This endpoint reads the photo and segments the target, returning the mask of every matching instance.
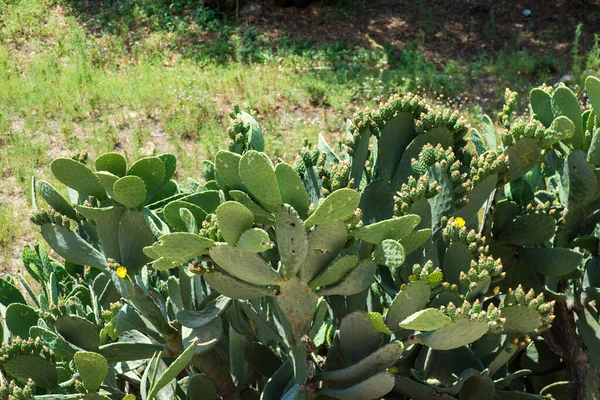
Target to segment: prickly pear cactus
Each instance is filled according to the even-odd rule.
[[[265,155],[262,128],[249,112],[234,108],[228,146],[202,165],[204,183],[190,178],[185,185],[173,182],[176,163],[173,155],[144,158],[130,165],[117,153],[102,154],[90,167],[85,153],[52,162],[54,178],[68,187],[68,200],[49,181],[35,181],[34,198],[42,197],[50,207],[32,216],[47,243],[65,262],[60,262],[41,245],[23,250],[24,265],[36,288],[23,276],[0,279],[2,332],[0,398],[99,399],[216,399],[317,399],[478,399],[549,398],[583,399],[600,397],[600,327],[598,322],[600,235],[598,226],[600,147],[600,79],[586,79],[586,105],[566,86],[533,89],[530,118],[514,118],[517,94],[509,90],[496,122],[482,116],[482,135],[455,111],[433,106],[418,96],[393,97],[377,110],[359,113],[348,123],[345,141],[330,146],[321,135],[315,148],[306,143],[293,166]]]

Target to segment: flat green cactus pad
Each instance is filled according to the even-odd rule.
[[[522,246],[529,246],[542,244],[554,236],[555,227],[555,223],[554,219],[551,215],[543,213],[533,213],[520,216],[505,225],[499,233],[498,238],[501,242]]]
[[[554,119],[554,113],[552,109],[552,98],[550,94],[543,90],[539,88],[533,88],[530,93],[530,99],[531,107],[537,119],[547,128],[548,128]]]
[[[204,274],[204,278],[213,289],[233,299],[251,299],[268,296],[274,296],[276,291],[273,289],[253,285],[240,280],[236,278],[217,271],[211,271]]]
[[[533,333],[542,326],[542,318],[539,312],[524,305],[513,305],[502,308],[502,317],[506,319],[504,326],[504,333],[511,335],[515,335],[519,336]]]
[[[377,399],[383,397],[393,389],[395,382],[394,376],[385,372],[381,372],[355,385],[345,389],[323,389],[319,390],[320,394],[337,399],[344,400],[350,399],[357,400],[368,400]]]
[[[239,164],[242,157],[239,154],[228,151],[222,150],[215,155],[215,172],[218,180],[231,189],[240,190],[244,190],[245,187],[241,180],[239,170]]]
[[[259,255],[245,252],[239,247],[230,246],[224,243],[218,243],[210,249],[210,255],[214,262],[230,274],[246,282],[261,285],[280,285],[282,278],[280,274],[270,267],[272,266]]]
[[[145,201],[147,193],[144,181],[138,176],[131,175],[120,178],[114,183],[113,188],[114,199],[129,209],[139,209]]]
[[[164,163],[159,157],[146,157],[137,161],[132,165],[127,172],[128,177],[132,175],[141,178],[144,182],[148,193],[151,193],[164,183],[166,174]],[[167,180],[171,178],[168,176]]]
[[[415,281],[401,288],[392,302],[386,314],[386,325],[393,331],[398,330],[400,323],[411,315],[417,312],[425,307],[429,301],[431,294],[431,285],[424,281]]]
[[[272,247],[273,243],[272,243],[268,234],[265,230],[258,228],[252,228],[245,231],[240,237],[237,244],[240,248],[247,252],[252,253],[259,253],[269,249]]]
[[[403,342],[392,342],[378,349],[373,353],[364,358],[355,364],[345,368],[334,371],[325,372],[319,375],[319,378],[331,382],[355,382],[367,378],[384,371],[398,361],[404,350]]]
[[[560,247],[554,248],[524,248],[519,250],[519,256],[525,260],[538,273],[550,276],[558,279],[567,275],[579,267],[582,261],[582,255],[578,251]]]
[[[22,339],[29,339],[29,329],[37,324],[39,317],[37,312],[32,308],[24,304],[18,303],[13,303],[6,308],[5,317],[5,322],[8,329],[13,337],[18,336]]]
[[[76,205],[75,207],[79,213],[81,213],[86,219],[91,220],[96,220],[101,219],[107,217],[115,211],[120,207],[111,206],[107,207],[91,207]]]
[[[428,308],[419,311],[411,315],[398,324],[401,328],[409,330],[426,331],[431,331],[439,329],[452,323],[451,319],[439,310],[434,308]]]
[[[177,320],[184,326],[191,328],[199,328],[207,324],[219,316],[225,311],[231,303],[231,298],[223,296],[219,296],[214,300],[208,303],[204,309],[197,311],[183,310],[177,313]]]
[[[338,259],[317,276],[317,277],[310,281],[309,286],[314,289],[327,286],[332,285],[338,282],[358,265],[358,256],[354,255],[348,255]]]
[[[552,109],[555,117],[563,115],[570,119],[575,126],[575,132],[571,139],[568,142],[572,144],[576,149],[582,149],[583,145],[583,129],[581,115],[581,107],[575,95],[570,89],[565,86],[560,86],[552,93]]]
[[[600,128],[594,131],[592,137],[590,146],[587,155],[587,161],[597,166],[600,165]]]
[[[240,203],[233,201],[229,201],[222,204],[217,208],[216,213],[221,233],[228,244],[232,246],[236,244],[243,232],[244,232],[252,227],[254,223],[254,217],[251,211]]]
[[[319,294],[324,296],[335,295],[341,295],[348,296],[359,293],[368,288],[373,280],[377,268],[377,264],[371,260],[364,260],[359,263],[359,265],[347,274],[339,283],[334,286],[323,288],[318,291]]]
[[[134,274],[151,260],[142,252],[144,247],[152,245],[156,240],[156,238],[145,220],[143,212],[129,210],[124,212],[119,222],[118,234],[119,242],[121,264],[127,268],[130,274]]]
[[[130,342],[129,342],[114,342],[99,347],[98,353],[102,355],[107,361],[116,363],[137,360],[142,360],[152,358],[156,353],[164,350],[164,344]]]
[[[197,223],[203,221],[206,217],[207,213],[201,207],[183,200],[175,200],[166,205],[163,210],[163,215],[165,220],[174,230],[181,231],[187,231],[187,226],[181,215],[180,210],[184,208],[190,211],[190,212],[194,217]]]
[[[505,149],[505,153],[509,158],[509,167],[507,179],[511,182],[521,177],[537,164],[541,154],[541,150],[536,142],[533,138],[521,137],[514,146],[510,146]]]
[[[416,226],[420,223],[421,219],[419,215],[406,215],[401,217],[385,220],[356,229],[350,232],[353,236],[369,243],[377,244],[381,243],[384,239],[390,239],[399,240],[404,238],[411,234]]]
[[[408,236],[404,238],[399,240],[399,242],[404,249],[406,255],[409,255],[420,247],[424,245],[431,236],[431,229],[427,228],[416,231],[412,233]]]
[[[293,167],[285,163],[281,163],[276,166],[275,171],[283,203],[291,205],[303,219],[306,218],[309,205],[309,199],[308,194],[300,177]]]
[[[109,172],[114,175],[121,177],[125,176],[127,169],[127,163],[125,159],[122,155],[117,153],[112,152],[100,155],[95,161],[95,167],[96,171],[104,171]]]
[[[386,337],[384,333],[378,331],[373,325],[366,312],[360,311],[356,311],[344,317],[340,324],[340,344],[346,359],[350,364],[355,364],[366,358],[378,350]]]
[[[195,374],[190,376],[189,380],[187,384],[187,398],[190,400],[212,400],[218,398],[218,392],[216,387],[212,381],[209,378],[202,374]]]
[[[294,208],[287,204],[283,204],[275,215],[275,222],[274,226],[277,239],[277,246],[281,261],[283,264],[283,276],[288,277],[295,276],[308,254],[309,247],[308,238],[305,227],[302,220]]]
[[[57,179],[64,184],[81,193],[103,199],[107,198],[106,192],[97,176],[86,166],[79,162],[69,158],[56,158],[51,164],[51,168],[52,172]]]
[[[23,382],[27,382],[30,377],[35,383],[35,384],[50,390],[54,390],[58,383],[56,368],[51,362],[40,356],[36,355],[19,355],[9,359],[8,361],[3,364],[3,369],[6,369],[7,374]]]
[[[392,274],[404,263],[406,255],[403,247],[397,240],[387,239],[382,241],[373,253],[373,261],[381,265],[389,267],[392,272]]]
[[[71,345],[63,338],[58,334],[48,329],[35,325],[37,326],[31,326],[29,330],[29,337],[34,338],[39,337],[43,344],[56,353],[57,357],[72,357],[76,351],[72,345]]]
[[[152,252],[168,260],[173,261],[184,262],[203,253],[215,243],[212,240],[198,235],[185,232],[175,232],[160,237],[156,243],[152,247]]]
[[[239,171],[242,182],[246,187],[253,198],[262,206],[268,210],[273,211],[277,211],[283,202],[281,194],[273,166],[267,156],[254,150],[251,150],[243,155],[239,165]]]
[[[348,230],[345,223],[341,222],[327,225],[318,225],[314,227],[314,229],[309,232],[309,248],[316,250],[325,250],[331,252],[337,252],[343,247],[348,237]]]
[[[600,115],[600,79],[593,76],[590,76],[586,79],[585,84],[586,90],[592,107],[596,116]]]
[[[552,123],[550,127],[546,130],[542,139],[539,143],[541,148],[547,148],[555,144],[560,141],[565,141],[573,136],[575,131],[575,127],[572,121],[564,116],[558,116]]]
[[[435,146],[440,143],[443,148],[446,148],[452,145],[454,140],[450,131],[432,130],[417,136],[408,146],[403,154],[392,179],[391,184],[394,189],[399,189],[402,184],[407,182],[409,176],[414,174],[412,170],[412,159],[417,159],[424,145],[429,144]]]
[[[479,339],[489,330],[487,319],[480,321],[476,319],[471,321],[467,315],[456,319],[450,324],[429,333],[419,335],[419,341],[423,344],[435,350],[449,350],[469,344]]]
[[[57,225],[49,223],[41,226],[41,234],[54,251],[62,257],[78,265],[86,265],[104,270],[107,268],[107,262],[105,256],[76,234],[70,230],[61,225]]]
[[[79,351],[73,356],[75,365],[87,390],[92,391],[96,391],[102,383],[108,372],[108,364],[106,359],[102,355],[93,352]]]
[[[489,198],[491,194],[496,188],[498,180],[498,174],[495,173],[488,176],[480,182],[467,194],[468,202],[465,206],[457,210],[455,217],[460,217],[464,219],[467,227],[477,228],[478,222],[478,212],[484,204]]]
[[[109,172],[101,171],[94,173],[97,177],[103,188],[110,197],[114,197],[113,188],[114,184],[119,178],[119,177]]]
[[[55,326],[58,333],[69,342],[82,349],[90,351],[97,351],[100,343],[99,336],[99,332],[96,326],[85,318],[73,315],[67,315],[59,317],[56,321]]]
[[[249,195],[244,192],[236,190],[232,190],[228,193],[234,200],[240,203],[250,210],[253,214],[255,223],[267,224],[271,224],[274,220],[273,215],[267,211],[251,199]]]
[[[415,128],[413,112],[401,112],[386,122],[382,130],[377,144],[378,156],[377,158],[379,167],[378,175],[380,179],[387,180],[391,179],[396,170],[405,149],[417,135]]]
[[[570,209],[586,206],[594,197],[597,185],[597,179],[593,168],[587,163],[587,156],[585,152],[576,150],[570,153],[564,161],[563,172],[561,176],[562,189],[565,193],[561,194],[561,199],[566,199],[566,204]]]
[[[73,219],[77,219],[77,215],[75,210],[71,204],[49,183],[42,180],[37,183],[37,189],[49,206],[61,214],[69,218]]]
[[[293,334],[295,339],[298,340],[305,334],[309,334],[311,329],[311,323],[314,312],[317,306],[318,296],[305,282],[295,277],[284,281],[280,284],[280,293],[274,298],[280,310],[291,324]]]
[[[325,225],[346,220],[353,216],[355,211],[359,204],[360,200],[360,194],[356,191],[352,189],[344,188],[335,191],[325,199],[309,217],[304,223],[308,227],[315,225]]]

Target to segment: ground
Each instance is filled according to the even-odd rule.
[[[502,2],[483,0],[356,1],[318,2],[306,8],[278,8],[261,1],[262,15],[238,18],[198,8],[193,0],[83,1],[47,0],[0,2],[0,177],[0,263],[4,272],[20,269],[19,253],[24,245],[41,239],[27,217],[32,211],[30,183],[32,175],[53,182],[65,193],[64,187],[52,179],[48,166],[53,158],[87,148],[92,159],[105,151],[119,151],[131,159],[171,151],[180,159],[178,178],[198,177],[202,161],[224,146],[229,112],[234,103],[250,106],[265,129],[268,152],[291,161],[304,140],[315,141],[319,132],[334,140],[342,136],[344,120],[362,107],[372,107],[392,93],[418,92],[435,102],[462,111],[475,129],[482,111],[493,116],[501,106],[505,86],[522,93],[522,105],[530,88],[541,83],[552,85],[563,79],[576,88],[587,73],[600,73],[600,51],[595,34],[600,22],[600,1],[524,1]]]

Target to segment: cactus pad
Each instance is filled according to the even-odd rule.
[[[296,340],[298,340],[304,335],[310,333],[313,314],[317,306],[318,298],[314,291],[310,289],[306,283],[295,277],[280,283],[280,293],[274,298],[280,310],[285,316],[287,320],[291,323],[292,331]]]
[[[50,390],[54,390],[58,383],[56,368],[51,362],[42,357],[37,355],[26,354],[24,355],[20,355],[10,358],[3,366],[7,374],[23,382],[27,382],[30,378],[39,386]]]
[[[315,278],[309,282],[309,286],[314,289],[327,286],[332,285],[338,282],[358,265],[358,256],[354,255],[347,255],[349,256],[342,257],[338,259],[329,266]]]
[[[398,360],[404,351],[404,347],[402,342],[392,342],[382,347],[358,362],[348,367],[343,369],[325,372],[319,375],[319,379],[332,382],[348,382],[359,381],[372,376],[377,373],[384,371]]]
[[[145,183],[141,178],[131,175],[119,179],[114,183],[113,190],[115,200],[122,204],[129,209],[139,209],[145,201],[147,193]]]
[[[572,208],[582,207],[588,204],[594,197],[597,185],[597,179],[593,168],[587,163],[587,157],[585,152],[576,150],[570,153],[564,161],[563,172],[561,178],[562,187],[565,193],[561,194],[561,198],[566,199],[566,203],[567,207]]]
[[[52,185],[45,181],[42,180],[37,183],[37,189],[42,196],[51,208],[55,210],[61,214],[69,218],[73,219],[77,219],[77,214],[75,210],[68,201],[64,199]]]
[[[517,217],[503,227],[498,236],[499,240],[505,243],[523,246],[540,245],[554,236],[555,224],[554,218],[550,215],[545,213],[531,213]]]
[[[221,233],[228,244],[232,246],[236,244],[243,232],[244,232],[252,227],[254,223],[254,217],[251,211],[238,202],[233,201],[229,201],[222,204],[217,208],[216,213]]]
[[[216,264],[232,275],[246,282],[261,285],[280,285],[282,277],[275,270],[271,268],[270,264],[263,259],[259,255],[245,252],[240,248],[228,245],[224,243],[216,243],[210,250],[210,255]]]
[[[267,156],[254,150],[250,150],[241,157],[239,168],[240,178],[252,196],[260,205],[269,210],[273,211],[277,211],[283,202],[273,166]]]
[[[277,238],[277,246],[280,258],[283,265],[283,275],[287,278],[295,275],[298,271],[308,254],[309,247],[307,234],[302,220],[294,208],[287,204],[283,204],[275,216],[275,224],[274,226]]]
[[[384,265],[390,268],[393,274],[397,268],[399,268],[404,262],[406,256],[404,249],[401,244],[397,241],[390,239],[386,239],[379,244],[372,256],[374,261],[380,265]]]
[[[452,323],[452,319],[439,310],[434,308],[428,308],[419,311],[411,315],[398,324],[401,328],[409,330],[428,331],[432,331],[443,327]]]
[[[157,242],[153,244],[151,252],[171,261],[175,261],[182,263],[202,254],[203,254],[215,243],[210,239],[193,234],[184,232],[175,232],[160,237]]]
[[[255,286],[225,274],[218,271],[211,271],[204,274],[204,278],[209,285],[215,290],[233,299],[251,299],[268,296],[274,296],[277,290],[264,287]]]
[[[102,383],[108,372],[108,364],[106,359],[102,355],[93,352],[79,351],[73,356],[75,365],[87,390],[92,391],[96,391]]]
[[[551,95],[544,90],[539,88],[533,88],[530,93],[530,101],[532,110],[534,113],[536,118],[547,128],[549,127],[554,119],[554,113],[552,109],[552,99]]]
[[[431,236],[431,229],[427,228],[416,231],[405,237],[399,240],[399,244],[400,243],[404,249],[406,255],[408,255],[420,247],[424,245]]]
[[[264,251],[270,249],[273,245],[267,232],[262,229],[256,228],[252,228],[245,231],[240,237],[237,244],[240,248],[247,252],[252,253],[259,253]]]
[[[105,171],[122,178],[126,174],[127,170],[127,163],[124,157],[117,153],[112,152],[103,154],[95,160],[95,167],[96,171]]]
[[[166,173],[163,161],[157,157],[146,157],[137,161],[131,166],[127,172],[127,176],[136,176],[142,179],[145,184],[147,192],[151,193],[160,187],[164,182]]]
[[[514,146],[510,146],[506,148],[505,153],[508,157],[509,167],[507,179],[511,182],[521,177],[538,163],[541,154],[541,150],[536,142],[533,138],[521,137]]]
[[[582,261],[582,255],[577,251],[565,248],[558,247],[554,248],[524,248],[519,250],[519,256],[527,262],[538,273],[550,276],[557,279],[567,275],[579,267]]]
[[[13,337],[18,336],[24,339],[29,338],[29,329],[37,324],[39,317],[37,312],[32,308],[24,304],[18,303],[13,303],[6,308],[5,317],[5,323],[10,332]]]
[[[105,256],[89,244],[78,235],[61,225],[52,224],[48,223],[41,226],[41,234],[54,251],[62,257],[78,265],[86,265],[104,270],[107,266],[107,262]]]
[[[107,196],[105,191],[97,176],[86,166],[79,162],[69,158],[56,158],[51,164],[51,168],[52,172],[57,179],[64,184],[81,193],[96,197],[100,199],[105,199]]]
[[[332,295],[341,295],[348,296],[359,293],[368,288],[373,280],[376,271],[377,265],[376,263],[370,260],[364,260],[359,263],[359,265],[351,271],[336,285],[320,289],[318,293],[325,296]]]
[[[337,399],[344,400],[348,399],[361,400],[369,400],[384,397],[393,389],[395,382],[394,376],[385,372],[381,372],[355,385],[345,389],[323,389],[319,390],[320,394]]]
[[[276,166],[275,171],[283,203],[291,205],[298,213],[302,218],[306,218],[309,205],[309,198],[306,190],[300,177],[293,167],[285,163],[281,163]]]
[[[321,224],[322,225],[333,224],[333,223],[346,220],[353,216],[355,211],[359,204],[360,200],[360,195],[356,190],[346,188],[344,189],[340,189],[335,191],[325,199],[309,217],[304,223],[308,227]]]
[[[575,131],[573,137],[568,141],[577,149],[581,149],[583,145],[583,130],[580,105],[574,93],[570,89],[563,85],[558,87],[552,94],[552,101],[551,103],[553,112],[555,117],[563,115],[570,119],[575,126]]]
[[[271,224],[274,219],[271,213],[268,212],[255,202],[244,192],[236,190],[232,190],[228,193],[234,200],[240,203],[250,210],[253,213],[255,222],[265,224]]]
[[[241,159],[240,155],[232,152],[221,150],[215,155],[215,172],[218,180],[231,189],[240,190],[246,189],[245,188],[240,178],[239,165]]]
[[[369,243],[377,244],[381,243],[384,239],[390,239],[399,240],[404,238],[411,234],[414,228],[418,225],[421,220],[420,216],[416,215],[406,215],[404,216],[390,219],[365,226],[351,231],[351,234],[355,237]]]

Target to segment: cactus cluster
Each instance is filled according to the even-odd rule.
[[[250,113],[234,107],[228,147],[202,163],[203,179],[176,182],[176,158],[171,154],[147,157],[130,164],[119,153],[105,153],[92,162],[85,152],[51,162],[54,179],[68,187],[68,198],[49,182],[33,180],[34,204],[45,201],[31,218],[58,259],[41,244],[23,249],[23,266],[36,285],[22,275],[0,278],[1,399],[284,399],[582,399],[600,397],[600,325],[598,321],[600,240],[598,225],[600,148],[600,80],[591,77],[585,82],[591,108],[583,111],[575,94],[563,85],[531,91],[531,118],[513,119],[517,93],[506,91],[506,105],[498,114],[499,138],[491,118],[483,116],[483,136],[455,111],[431,106],[417,95],[395,96],[374,111],[359,112],[348,124],[345,139],[331,147],[321,135],[315,148],[305,143],[294,166],[270,158],[264,151],[262,128]]]

